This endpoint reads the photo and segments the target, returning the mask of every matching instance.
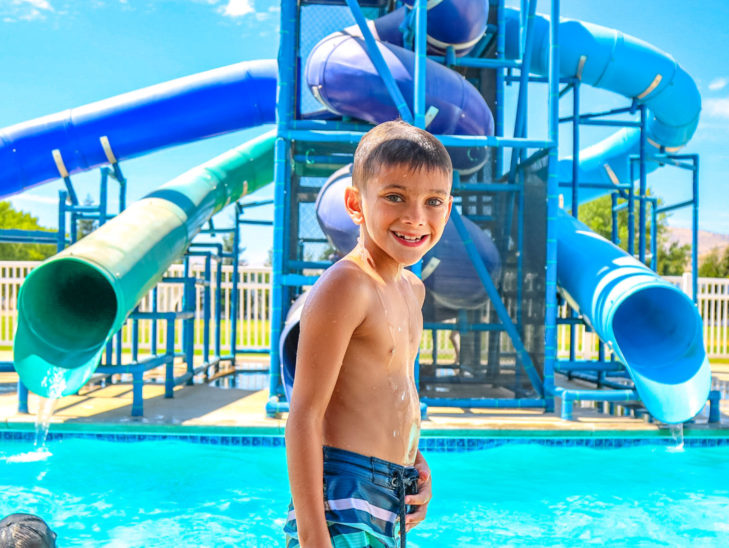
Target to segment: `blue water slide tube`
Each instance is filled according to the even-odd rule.
[[[275,121],[275,108],[277,65],[273,59],[240,63],[163,83],[15,125],[0,130],[0,196],[7,196],[67,174],[84,171],[100,165],[137,156],[167,147]]]
[[[697,309],[686,295],[624,252],[590,231],[585,225],[561,212],[558,218],[558,285],[563,293],[625,365],[644,404],[654,417],[667,423],[683,422],[693,417],[705,405],[710,386],[710,368],[703,345],[702,322]],[[646,156],[649,170],[659,167],[652,157],[662,149],[671,152],[687,143],[697,127],[701,106],[700,94],[691,77],[667,54],[640,40],[598,25],[563,19],[559,22],[561,77],[578,77],[582,83],[621,94],[648,108]],[[629,156],[639,154],[640,132],[639,128],[626,128],[580,152],[577,180],[587,183],[632,183],[629,164]],[[535,19],[531,72],[547,76],[549,60],[549,20],[538,15]],[[506,10],[506,53],[508,57],[517,57],[519,11]],[[572,181],[573,159],[560,160],[560,181]],[[580,188],[580,200],[586,202],[605,193],[609,190]],[[571,203],[571,193],[565,193],[566,203]]]
[[[584,84],[610,91],[634,100],[636,105],[645,105],[649,111],[646,123],[647,144],[646,155],[649,170],[658,168],[659,163],[650,160],[663,149],[668,152],[674,152],[690,140],[698,124],[701,107],[700,94],[692,78],[670,55],[636,38],[599,25],[561,18],[559,26],[560,77],[576,77]],[[640,128],[625,128],[599,143],[580,151],[578,180],[587,183],[631,183],[629,157],[639,153]],[[537,75],[547,76],[549,65],[549,21],[546,17],[538,15],[534,18],[531,72]],[[519,49],[519,11],[506,8],[506,57],[517,58]],[[572,181],[572,158],[559,160],[560,181]],[[609,192],[609,190],[580,188],[580,201],[587,201]],[[572,196],[565,192],[566,203],[570,202]]]
[[[306,64],[306,81],[313,95],[330,111],[376,124],[398,118],[401,114],[368,50],[357,26],[327,36],[312,49]],[[429,60],[426,63],[426,127],[432,133],[482,136],[493,135],[494,123],[492,114],[478,90],[462,76],[442,65]],[[443,39],[451,40],[465,51],[463,44],[472,42],[475,35],[482,36],[485,29],[489,3],[484,0],[452,0],[438,3],[427,14],[434,29],[448,29],[447,33],[437,35],[439,44],[444,44]],[[397,45],[377,40],[375,44],[411,112],[413,108],[415,54]],[[450,152],[454,167],[463,173],[474,172],[486,162],[487,152],[483,147],[451,148]],[[377,35],[398,41],[399,28],[405,16],[404,8],[369,23],[377,31]],[[468,19],[449,19],[449,25],[436,25],[441,9],[456,14],[478,12],[481,16]]]
[[[560,210],[557,220],[559,236],[557,271],[557,282],[563,294],[573,307],[581,312],[594,331],[605,341],[625,365],[644,404],[654,417],[666,423],[684,422],[698,413],[706,403],[711,385],[710,367],[703,344],[702,322],[693,303],[687,295],[617,247],[593,232],[586,225]]]

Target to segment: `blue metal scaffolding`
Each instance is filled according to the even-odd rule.
[[[560,3],[556,0],[551,3],[550,70],[547,78],[529,78],[530,54],[516,60],[506,58],[504,1],[491,10],[495,21],[470,56],[456,58],[451,47],[444,56],[426,56],[426,0],[415,1],[412,33],[415,56],[414,95],[411,102],[404,99],[378,52],[364,15],[375,17],[384,14],[386,2],[301,2],[282,0],[277,109],[277,139],[276,143],[270,394],[266,412],[272,416],[287,410],[280,371],[279,340],[290,304],[317,278],[304,269],[320,269],[328,263],[307,261],[301,254],[302,229],[300,220],[306,203],[314,200],[321,179],[349,161],[359,139],[371,126],[347,119],[315,119],[302,112],[301,66],[307,53],[301,49],[302,35],[315,31],[306,12],[315,8],[322,18],[331,12],[355,22],[364,37],[368,52],[403,119],[425,128],[426,110],[425,100],[426,58],[466,71],[466,77],[481,85],[484,73],[495,74],[495,136],[436,135],[448,147],[489,147],[495,151],[492,162],[471,177],[454,177],[456,204],[452,217],[493,306],[487,323],[474,316],[458,322],[459,331],[477,334],[476,352],[480,355],[481,334],[494,332],[489,349],[507,363],[514,388],[508,397],[472,393],[462,397],[441,397],[424,394],[424,377],[420,377],[421,401],[430,404],[476,407],[531,407],[552,408],[557,336],[556,239],[553,222],[558,208],[557,153],[558,132],[559,62],[556,46]],[[525,327],[522,321],[523,273],[521,245],[524,234],[524,186],[522,166],[527,160],[527,149],[545,150],[547,173],[544,204],[546,275],[540,296],[544,312],[538,338],[544,349],[540,364],[534,361],[542,352],[529,352],[524,342]],[[493,221],[487,210],[494,205],[493,195],[508,196],[502,209],[507,212],[507,225],[500,227],[505,240],[515,235],[518,248],[512,251],[517,285],[511,306],[507,308],[503,294],[492,280],[466,232],[461,215],[482,224]],[[534,81],[547,84],[549,91],[548,139],[532,139],[527,134],[527,89]],[[505,136],[504,86],[519,86],[513,136]],[[532,17],[522,17],[520,32],[525,53],[530,51]],[[512,153],[506,180],[499,180],[507,150]],[[523,2],[526,14],[535,14],[536,0]],[[424,326],[436,333],[443,325],[433,321]],[[512,349],[501,348],[501,333],[507,336]],[[488,58],[481,57],[489,46]]]

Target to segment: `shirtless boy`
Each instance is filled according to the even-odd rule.
[[[406,532],[424,519],[431,494],[430,470],[418,447],[420,424],[419,400],[414,381],[414,362],[421,338],[424,289],[422,282],[404,267],[417,263],[440,239],[453,204],[450,194],[452,171],[450,157],[440,142],[428,133],[399,121],[384,123],[372,129],[362,139],[354,155],[353,185],[345,192],[345,204],[351,218],[361,227],[357,247],[323,274],[311,290],[302,313],[294,384],[286,430],[287,455],[292,501],[286,530],[288,547],[397,547],[396,527],[410,505],[404,527],[399,527],[401,545]]]

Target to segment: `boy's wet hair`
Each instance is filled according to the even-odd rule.
[[[452,164],[448,152],[439,140],[425,130],[419,129],[401,120],[383,122],[367,132],[361,140],[355,152],[352,176],[353,185],[358,188],[364,188],[368,180],[377,175],[382,166],[403,165],[409,166],[412,171],[418,171],[422,169],[440,171],[448,175],[452,174]]]
[[[0,522],[0,548],[56,548],[56,533],[52,531],[43,519],[36,515],[23,513],[14,513],[3,518]]]

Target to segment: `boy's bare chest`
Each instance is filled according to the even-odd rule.
[[[395,360],[399,363],[405,364],[414,358],[420,343],[422,328],[422,313],[418,302],[411,288],[407,287],[385,288],[379,292],[363,325],[361,343],[369,346],[370,353],[379,354],[387,361]]]

